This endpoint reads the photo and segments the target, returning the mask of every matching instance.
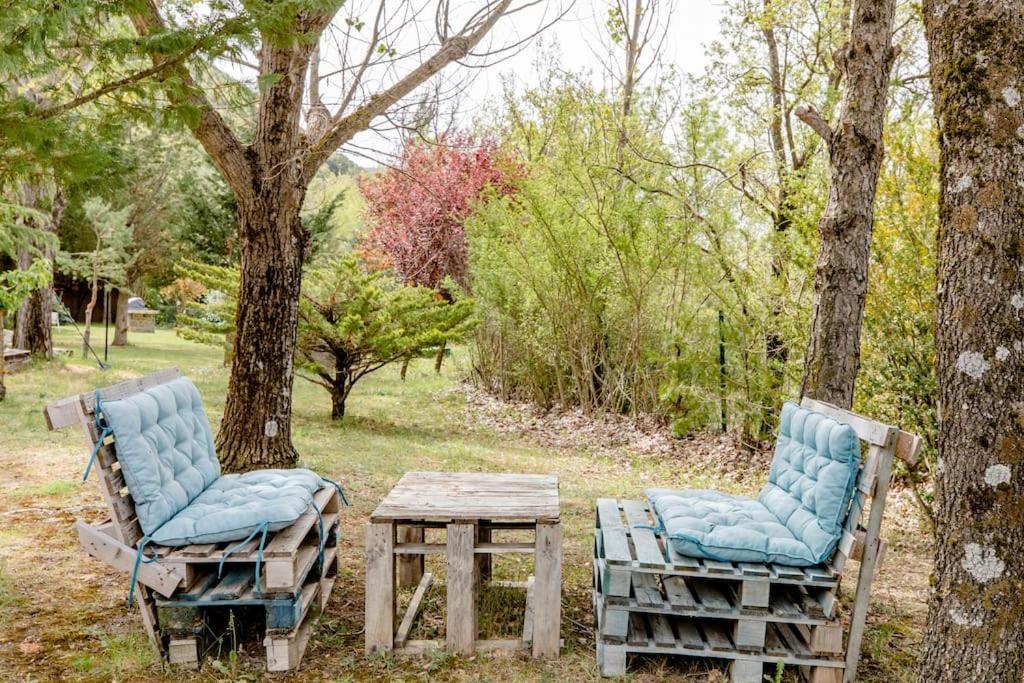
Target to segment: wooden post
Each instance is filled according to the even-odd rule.
[[[554,524],[537,524],[535,548],[534,611],[533,656],[554,658],[559,656],[561,600],[562,527],[560,523]]]
[[[477,526],[473,523],[448,523],[447,528],[447,609],[446,642],[448,651],[452,654],[471,655],[475,653],[475,645],[477,630],[476,595],[477,587],[476,562],[474,550]]]
[[[482,584],[490,581],[492,573],[492,554],[488,553],[482,553],[477,555],[479,578]],[[492,539],[492,529],[483,526],[483,519],[477,529],[477,543],[490,543]]]
[[[395,585],[394,526],[391,522],[377,523],[371,522],[366,525],[366,580],[365,613],[365,652],[370,654],[380,651],[390,651],[393,647],[395,612]]]
[[[398,557],[398,582],[400,587],[409,587],[418,586],[423,575],[425,554],[404,554]],[[424,543],[424,527],[401,525],[398,529],[398,543]]]

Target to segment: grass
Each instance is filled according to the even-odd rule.
[[[427,360],[413,363],[403,383],[396,368],[386,368],[355,387],[344,423],[331,422],[329,397],[321,388],[296,379],[293,439],[302,457],[301,463],[343,483],[353,506],[342,511],[342,568],[331,602],[317,627],[296,680],[596,680],[590,591],[593,500],[600,496],[639,497],[646,486],[709,487],[750,494],[759,487],[758,477],[721,478],[709,464],[625,453],[596,456],[584,450],[545,448],[526,436],[500,435],[468,418],[463,396],[451,389],[467,372],[465,353],[456,352],[438,377]],[[132,335],[130,347],[111,349],[109,371],[78,357],[74,331],[59,331],[55,345],[76,350],[76,358],[39,364],[8,377],[8,399],[0,405],[0,601],[0,680],[178,680],[180,675],[162,666],[150,653],[137,613],[124,608],[128,578],[88,558],[78,547],[71,527],[76,517],[96,522],[105,514],[100,495],[93,483],[78,484],[88,454],[79,429],[47,433],[40,410],[50,400],[176,365],[198,385],[215,428],[222,414],[228,374],[218,350],[184,341],[167,331]],[[455,658],[439,653],[416,659],[362,656],[363,522],[402,473],[410,469],[555,473],[560,477],[565,534],[563,590],[565,650],[556,662],[536,662],[519,655]],[[874,590],[860,681],[910,681],[924,618],[929,546],[908,496],[897,493],[887,518],[888,558]],[[632,680],[722,680],[719,664],[652,658],[631,662]],[[225,655],[204,665],[198,680],[239,680],[262,676],[262,648],[251,646],[234,660]],[[483,596],[481,622],[486,633],[514,633],[517,621],[508,615],[522,606],[522,597],[497,588]],[[443,582],[428,593],[413,639],[443,634]],[[495,578],[524,580],[530,569],[525,555],[497,562]],[[100,327],[92,338],[103,339]],[[443,576],[441,565],[430,569]]]

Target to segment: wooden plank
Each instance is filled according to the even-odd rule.
[[[874,577],[879,548],[878,543],[884,510],[888,493],[893,462],[892,447],[881,452],[875,495],[871,505],[866,533],[865,546],[857,583],[850,624],[845,664],[844,681],[851,683],[855,680],[863,637],[872,581]]]
[[[741,607],[745,609],[764,609],[769,606],[770,586],[770,582],[748,580],[739,583],[739,589],[738,600]]]
[[[536,531],[535,571],[534,585],[535,601],[533,657],[553,658],[558,657],[560,646],[562,558],[562,524],[537,524]]]
[[[662,581],[669,603],[675,608],[680,609],[691,609],[695,607],[696,603],[692,593],[682,577],[674,576],[663,576]]]
[[[475,544],[476,528],[475,524],[463,523],[452,523],[447,525],[447,602],[446,647],[451,654],[470,655],[474,653],[477,629],[477,616],[476,609],[477,585],[476,566],[473,549]]]
[[[535,544],[527,542],[500,542],[496,543],[490,542],[478,543],[474,550],[475,554],[532,554],[535,550]]]
[[[622,528],[602,529],[602,536],[605,555],[603,558],[611,564],[632,564],[633,560],[633,556],[628,542],[626,529]]]
[[[267,672],[279,672],[295,670],[299,667],[311,634],[313,620],[307,617],[294,632],[286,636],[274,636],[268,635],[264,640],[267,656]]]
[[[408,639],[408,636],[413,626],[423,599],[433,580],[433,576],[431,572],[427,572],[422,575],[417,587],[396,633],[394,640],[394,646],[397,648],[403,647]]]
[[[604,531],[615,528],[623,528],[619,512],[618,502],[613,499],[602,498],[596,501],[596,507],[598,526]]]
[[[812,627],[810,637],[809,643],[811,651],[817,654],[824,653],[841,653],[843,650],[843,630],[841,624],[837,623]]]
[[[716,620],[707,620],[700,623],[700,626],[703,631],[709,645],[712,650],[721,651],[726,651],[733,650],[733,644],[723,626]]]
[[[424,575],[424,562],[425,558],[423,554],[409,555],[401,554],[398,559],[398,586],[407,587],[422,585],[421,581]],[[424,543],[424,531],[423,527],[408,525],[398,526],[397,534],[396,555],[398,546],[407,543]]]
[[[649,615],[649,622],[651,629],[654,642],[656,646],[668,648],[674,647],[676,640],[673,630],[668,618],[662,614]]]
[[[741,572],[744,576],[769,577],[771,576],[771,570],[764,563],[736,563]]]
[[[111,536],[79,520],[75,525],[80,543],[89,555],[125,573],[130,573],[135,565],[137,550],[127,546]],[[149,587],[166,597],[170,597],[181,583],[181,577],[155,561],[154,563],[139,563],[137,576],[139,583]]]
[[[633,591],[637,603],[642,606],[659,606],[665,603],[656,579],[653,574],[635,573],[632,576]]]
[[[839,422],[850,425],[854,430],[859,439],[878,446],[888,446],[894,440],[898,429],[870,419],[828,403],[805,397],[801,401],[801,407],[824,414]]]
[[[556,522],[560,519],[557,477],[546,475],[408,472],[392,489],[371,515],[371,520],[406,520],[468,522],[484,519],[498,521],[524,520]]]
[[[708,559],[704,559],[704,564],[707,568],[709,573],[713,574],[734,575],[738,573],[737,567],[730,562],[725,562]]]
[[[778,623],[775,626],[783,642],[789,651],[798,657],[811,657],[811,652],[797,632],[790,624],[784,623]]]
[[[214,585],[200,599],[213,601],[228,600],[234,600],[240,597],[254,582],[255,578],[253,569],[249,567],[238,567],[230,570]]]
[[[760,620],[748,620],[737,620],[733,626],[733,640],[737,649],[750,650],[762,650],[765,645],[767,622]]]
[[[912,466],[916,465],[918,458],[918,454],[923,441],[921,437],[912,433],[900,431],[896,441],[894,455],[904,461],[907,465]]]
[[[269,558],[291,556],[296,552],[304,540],[319,520],[319,516],[315,510],[309,508],[291,525],[277,532],[271,540],[267,542],[264,552],[264,556]],[[335,491],[333,488],[323,487],[314,494],[314,504],[318,510],[322,509],[330,500]],[[327,520],[324,518],[325,533],[327,529]]]
[[[365,653],[370,654],[380,651],[390,651],[393,647],[395,607],[395,557],[393,553],[394,537],[395,532],[392,523],[371,523],[366,524],[366,579],[364,620],[365,618]]]
[[[629,622],[628,633],[626,642],[631,645],[646,645],[649,640],[644,615],[630,611],[629,616]]]
[[[697,580],[690,583],[701,603],[708,612],[725,612],[732,611],[733,607],[720,589],[714,582]]]
[[[532,648],[534,626],[535,604],[534,584],[535,580],[532,574],[527,581],[526,590],[526,604],[524,614],[522,641],[526,647]]]
[[[601,636],[603,640],[613,643],[626,643],[629,629],[629,612],[624,610],[612,609],[606,609],[604,612],[604,617],[601,629]]]
[[[679,642],[685,647],[701,650],[705,648],[705,644],[698,630],[693,622],[689,620],[679,620],[676,624]]]
[[[200,664],[200,655],[199,638],[195,637],[190,637],[186,638],[173,638],[168,641],[168,662],[172,665],[183,668],[192,669],[198,669]]]

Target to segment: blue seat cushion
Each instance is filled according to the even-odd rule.
[[[676,551],[683,555],[736,562],[768,562],[796,566],[810,566],[828,560],[838,541],[849,506],[860,462],[860,444],[852,428],[821,414],[788,403],[783,406],[779,433],[768,481],[756,499],[703,490],[677,491],[654,489],[646,491],[650,502]]]
[[[289,526],[313,505],[313,495],[324,483],[320,476],[310,470],[291,469],[287,470],[260,470],[239,475],[233,474],[221,476],[187,506],[152,534],[152,541],[160,545],[175,546],[204,543],[213,543],[244,539],[267,523],[270,532]]]
[[[193,384],[187,378],[178,378],[120,400],[103,400],[100,405],[102,417],[113,431],[118,458],[126,484],[133,499],[140,526],[145,534],[151,534],[184,509],[221,475],[208,420],[204,411],[201,397]]]

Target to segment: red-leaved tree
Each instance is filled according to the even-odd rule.
[[[366,218],[371,227],[364,244],[371,260],[393,267],[403,283],[436,289],[447,299],[451,295],[441,290],[442,281],[448,276],[465,287],[468,256],[464,224],[477,201],[486,201],[488,187],[500,194],[511,194],[515,178],[520,173],[518,165],[502,157],[494,139],[474,140],[470,135],[447,135],[435,144],[412,140],[406,144],[399,165],[362,181],[359,188],[366,201]]]

